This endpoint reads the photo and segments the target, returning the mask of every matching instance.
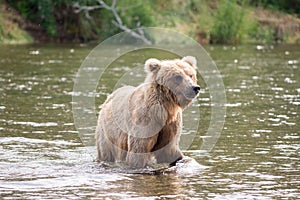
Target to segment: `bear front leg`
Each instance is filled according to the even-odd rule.
[[[153,151],[155,154],[156,159],[158,163],[168,163],[171,165],[175,165],[177,161],[182,159],[183,155],[180,150],[179,145],[182,123],[182,121],[181,112],[178,112],[176,120],[164,127],[160,132],[157,141],[157,143],[154,148]]]
[[[160,149],[156,151],[155,152],[155,156],[158,164],[159,163],[168,163],[172,166],[176,165],[176,162],[182,159],[183,157],[183,155],[180,150],[179,147],[176,147],[178,146],[171,143],[170,143]]]
[[[157,138],[157,136],[155,136],[147,138],[138,138],[131,136],[129,136],[128,139],[128,151],[126,159],[127,164],[132,167],[135,168],[142,168],[146,166],[149,162],[151,158],[151,151],[156,142]]]

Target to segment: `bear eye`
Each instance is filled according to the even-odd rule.
[[[182,80],[184,78],[180,75],[176,75],[175,77],[175,81],[178,83],[180,83]]]
[[[193,78],[193,75],[189,75],[190,78]]]

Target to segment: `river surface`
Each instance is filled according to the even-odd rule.
[[[159,174],[126,172],[115,167],[103,166],[96,162],[94,147],[87,147],[83,145],[74,124],[72,109],[72,94],[75,76],[82,62],[93,47],[84,45],[39,45],[21,46],[0,46],[0,199],[162,199],[298,199],[300,194],[300,47],[295,45],[206,46],[205,48],[217,65],[223,79],[226,93],[226,118],[222,133],[211,152],[204,156],[200,155],[201,142],[209,126],[211,105],[209,93],[205,88],[204,79],[199,79],[202,91],[196,102],[200,109],[200,126],[192,144],[184,151],[185,155],[197,161],[199,165],[196,170],[191,166],[185,166],[184,170],[173,171]],[[133,62],[121,60],[103,79],[98,85],[97,106],[101,104],[113,88],[111,82],[118,78],[118,74]]]

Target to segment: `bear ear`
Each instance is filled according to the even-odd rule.
[[[187,57],[183,57],[182,60],[182,61],[186,62],[190,65],[195,68],[197,68],[197,61],[195,57],[191,56],[185,56]]]
[[[145,63],[145,71],[148,72],[154,72],[159,70],[161,66],[161,61],[158,61],[160,60],[153,58],[148,59]]]

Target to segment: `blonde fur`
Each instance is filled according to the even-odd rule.
[[[194,89],[197,82],[196,75],[196,58],[189,56],[182,59],[168,60],[161,61],[154,58],[148,59],[145,63],[145,69],[147,76],[144,83],[137,87],[127,86],[118,89],[110,95],[104,103],[99,114],[98,125],[96,131],[96,142],[98,154],[97,159],[103,161],[116,162],[124,162],[132,167],[144,167],[150,163],[154,156],[158,163],[173,163],[182,158],[182,154],[179,148],[179,143],[182,126],[182,110],[188,106],[196,95]]]

